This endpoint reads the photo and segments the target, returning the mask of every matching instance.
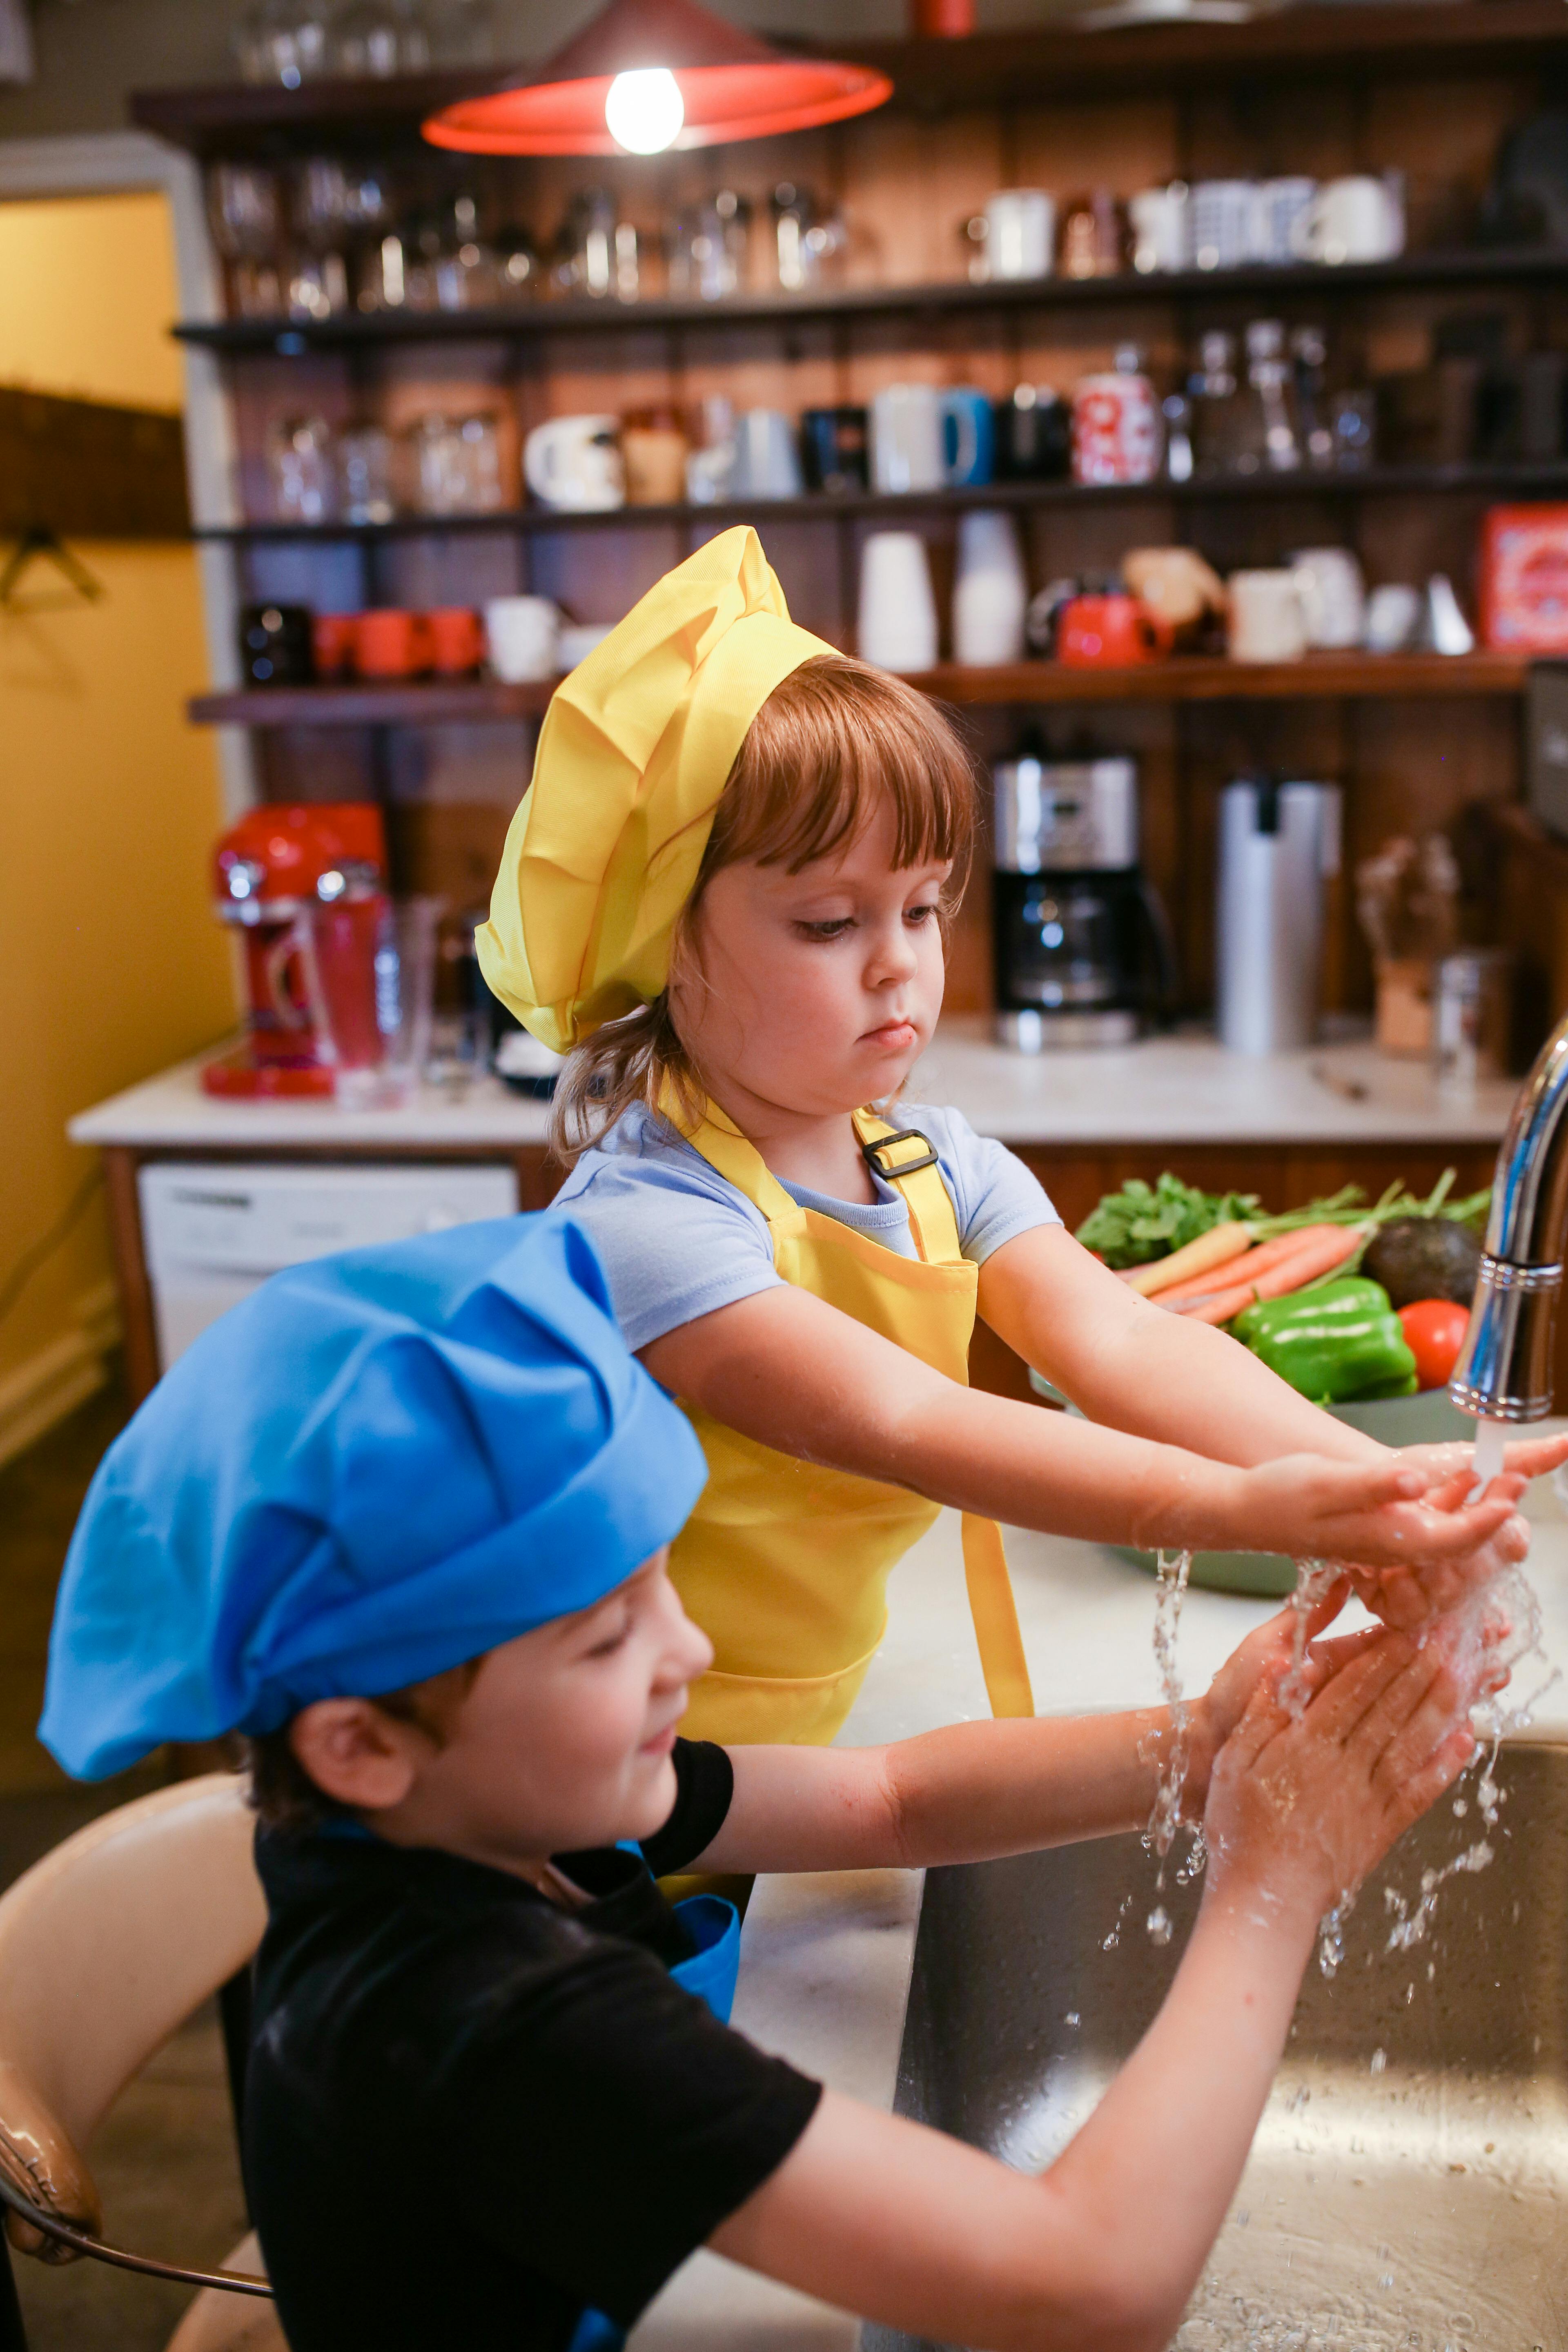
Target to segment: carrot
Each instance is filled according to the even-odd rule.
[[[1326,1224],[1300,1228],[1259,1244],[1238,1257],[1233,1257],[1224,1265],[1224,1281],[1226,1287],[1249,1281],[1292,1259],[1320,1241],[1326,1246],[1331,1237],[1337,1244],[1339,1255],[1348,1255],[1360,1240],[1360,1228]],[[1208,1295],[1219,1286],[1211,1277],[1201,1276],[1160,1293],[1163,1304],[1173,1305],[1184,1298]],[[1326,1260],[1329,1265],[1339,1262],[1336,1255]]]
[[[1214,1268],[1246,1253],[1252,1235],[1248,1224],[1234,1220],[1218,1223],[1168,1256],[1131,1270],[1126,1276],[1130,1287],[1142,1295],[1151,1297],[1192,1279],[1206,1277]]]
[[[1362,1237],[1359,1227],[1309,1228],[1289,1237],[1299,1245],[1247,1283],[1228,1283],[1223,1289],[1162,1301],[1173,1312],[1213,1325],[1230,1321],[1247,1307],[1264,1299],[1289,1295],[1330,1271],[1352,1253]]]

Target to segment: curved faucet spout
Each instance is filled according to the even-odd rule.
[[[1568,1222],[1568,1021],[1566,1015],[1545,1044],[1518,1097],[1500,1153],[1486,1241],[1467,1335],[1448,1391],[1455,1406],[1479,1418],[1517,1423],[1539,1419],[1552,1412],[1553,1333]]]

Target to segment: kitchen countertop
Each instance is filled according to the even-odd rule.
[[[1363,1039],[1337,1040],[1302,1052],[1257,1058],[1228,1054],[1206,1033],[1194,1029],[1107,1051],[1020,1055],[992,1042],[984,1017],[963,1015],[943,1023],[910,1083],[909,1097],[955,1106],[977,1130],[1013,1143],[1061,1145],[1138,1142],[1497,1142],[1517,1090],[1508,1082],[1485,1086],[1468,1100],[1443,1097],[1425,1063],[1388,1060]],[[420,1087],[405,1105],[353,1110],[322,1100],[235,1102],[204,1095],[194,1059],[79,1114],[68,1129],[74,1143],[163,1150],[428,1149],[506,1151],[545,1141],[548,1105],[489,1079],[461,1087]]]
[[[845,2092],[891,2107],[919,1915],[921,1874],[888,1871],[759,1879],[744,1925],[734,2021],[755,2039]],[[1038,1713],[1067,1714],[1147,1706],[1160,1699],[1152,1646],[1154,1589],[1152,1578],[1104,1548],[1014,1530],[1005,1538]],[[844,1745],[875,1744],[988,1712],[966,1608],[957,1517],[947,1512],[893,1573],[889,1631],[842,1737]],[[859,2322],[702,2252],[678,2272],[632,2336],[632,2352],[856,2352]],[[1547,1669],[1532,1657],[1521,1669],[1522,1689],[1532,1692],[1554,1665],[1568,1669],[1568,1517],[1546,1481],[1538,1481],[1525,1502],[1536,1529],[1529,1570],[1542,1604]],[[1238,1642],[1277,1605],[1194,1590],[1185,1597],[1178,1654],[1185,1690],[1198,1693]],[[1535,1709],[1531,1736],[1568,1739],[1568,1681],[1558,1679]]]

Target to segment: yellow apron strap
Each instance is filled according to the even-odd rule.
[[[927,1147],[911,1139],[879,1160],[879,1171],[900,1194],[908,1209],[911,1234],[920,1258],[926,1264],[956,1264],[962,1256],[954,1208],[937,1163],[900,1173],[900,1160],[919,1158]],[[881,1142],[900,1130],[872,1110],[861,1109],[852,1114],[857,1134],[862,1145]]]
[[[771,1172],[754,1146],[724,1113],[710,1103],[700,1124],[690,1128],[679,1117],[672,1094],[667,1087],[660,1103],[660,1113],[702,1158],[758,1209],[771,1225],[802,1219],[802,1211]]]
[[[965,1513],[961,1525],[967,1594],[993,1717],[1030,1717],[1035,1712],[1030,1679],[1000,1529],[995,1522]]]

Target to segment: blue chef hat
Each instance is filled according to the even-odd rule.
[[[399,1689],[603,1597],[679,1529],[702,1486],[706,1465],[689,1423],[625,1349],[595,1251],[570,1217],[553,1214],[463,1226],[428,1238],[324,1258],[276,1276],[204,1334],[166,1376],[101,1463],[75,1531],[56,1609],[41,1738],[68,1772],[95,1779],[124,1769],[160,1743],[268,1731],[313,1699]]]

